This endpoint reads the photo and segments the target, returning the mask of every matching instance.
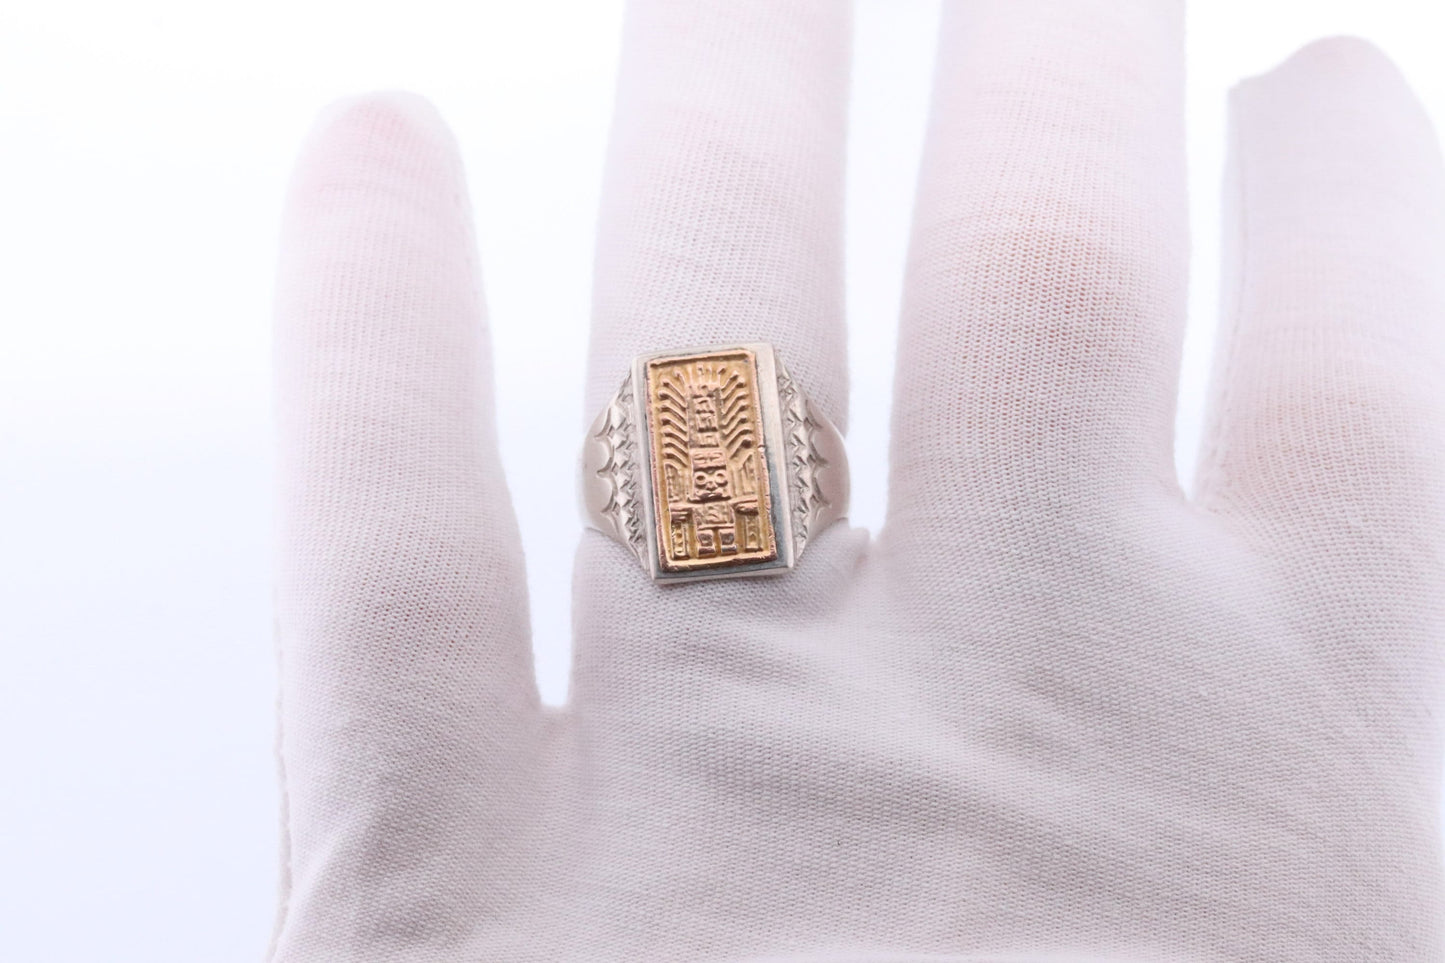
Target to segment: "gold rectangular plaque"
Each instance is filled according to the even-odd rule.
[[[723,568],[777,559],[777,544],[770,513],[769,478],[759,401],[757,361],[752,351],[740,348],[717,352],[650,360],[646,366],[646,401],[651,454],[650,469],[656,520],[659,563],[664,571],[680,572]]]

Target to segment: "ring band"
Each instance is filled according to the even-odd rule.
[[[804,396],[769,343],[748,343],[675,350],[637,356],[620,388],[589,428],[581,458],[581,495],[586,522],[632,550],[657,583],[781,573],[792,569],[810,538],[846,514],[849,494],[848,466],[841,434]]]

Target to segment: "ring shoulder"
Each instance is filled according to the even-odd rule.
[[[848,471],[842,439],[836,428],[814,408],[780,361],[777,366],[779,399],[783,422],[791,500],[794,543],[800,553],[810,535],[846,514],[848,498]]]
[[[589,430],[584,448],[582,471],[583,513],[587,522],[630,548],[640,560],[645,560],[647,550],[640,499],[640,465],[634,421],[632,378],[629,374],[613,398],[597,417]]]

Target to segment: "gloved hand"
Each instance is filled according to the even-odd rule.
[[[1176,483],[1171,439],[1186,278],[1180,5],[1168,0],[967,0],[947,7],[898,351],[888,521],[878,540],[840,524],[817,537],[790,575],[658,588],[623,547],[589,531],[575,563],[575,675],[566,709],[540,707],[532,679],[521,551],[496,451],[482,298],[461,170],[449,134],[425,103],[402,94],[360,98],[327,112],[303,155],[290,201],[279,297],[281,750],[286,814],[285,891],[275,961],[428,961],[1080,960],[1421,961],[1442,959],[1440,705],[1445,533],[1445,261],[1441,167],[1430,126],[1390,63],[1358,40],[1324,41],[1234,93],[1228,288],[1211,423],[1194,498]],[[601,408],[637,352],[714,342],[771,340],[819,409],[841,426],[846,412],[840,213],[848,44],[847,3],[636,1],[629,13],[599,239],[588,412]]]

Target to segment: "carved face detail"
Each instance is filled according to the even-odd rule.
[[[727,498],[729,494],[728,476],[726,470],[720,469],[715,471],[707,470],[695,471],[693,477],[694,498],[699,501],[715,500]]]
[[[719,450],[711,451],[694,451],[691,464],[692,493],[691,497],[693,501],[713,501],[731,498],[729,470],[723,452]]]

